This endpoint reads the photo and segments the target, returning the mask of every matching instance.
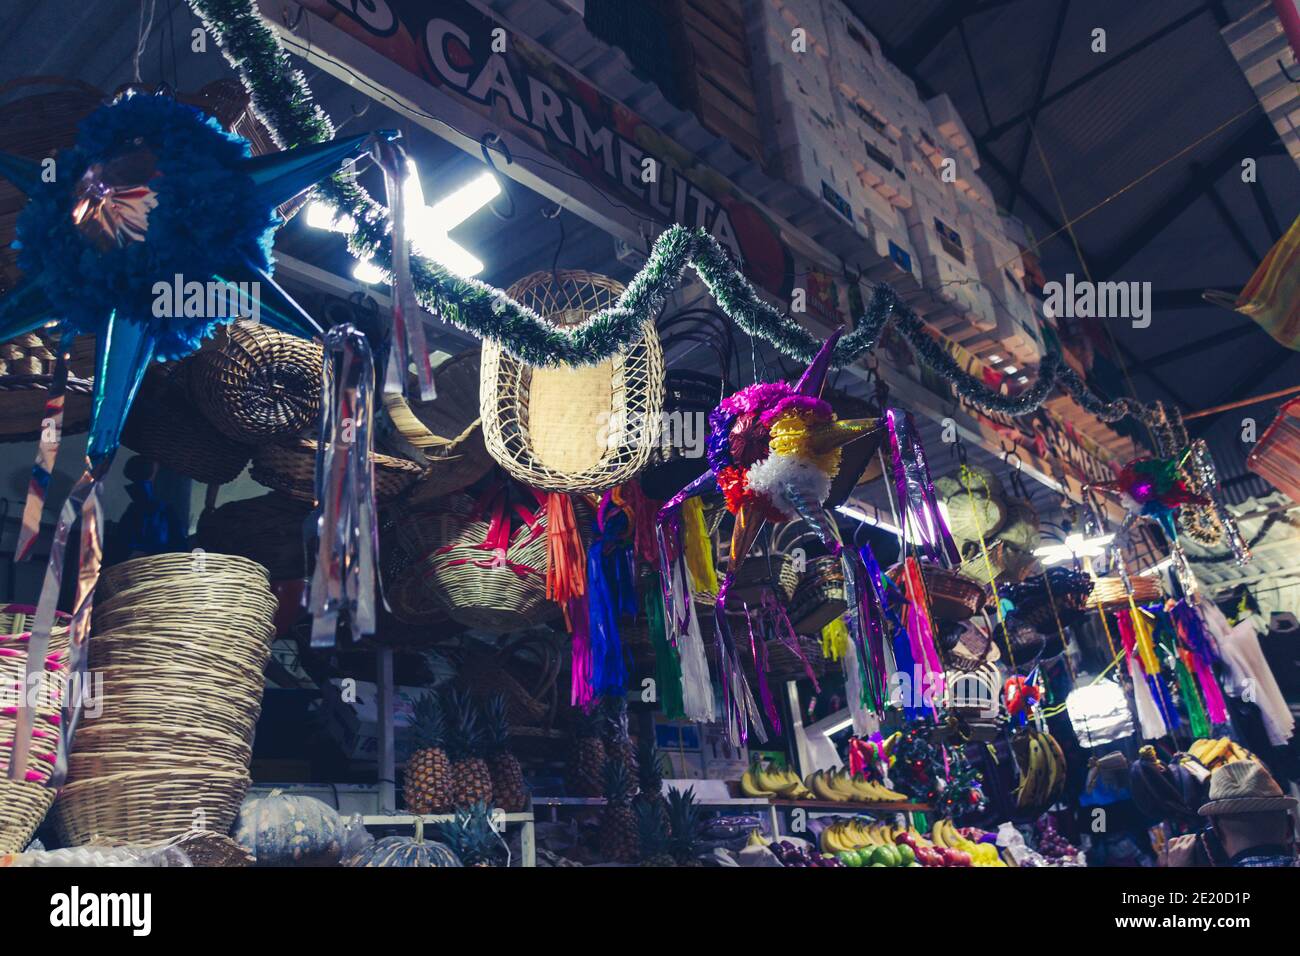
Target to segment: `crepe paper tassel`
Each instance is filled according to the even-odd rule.
[[[568,494],[554,491],[547,493],[545,501],[548,562],[546,581],[546,597],[567,610],[570,601],[584,594],[586,590],[586,557],[572,502]]]
[[[751,654],[755,664],[755,669],[759,685],[759,698],[770,725],[775,733],[781,733],[781,724],[775,702],[771,693],[768,677],[769,666],[765,641],[755,635],[754,617],[746,603],[744,609],[748,630]]]
[[[588,601],[587,596],[583,594],[569,600],[565,606],[565,615],[570,625],[571,639],[571,705],[586,709],[594,699],[592,650],[591,645]]]
[[[725,609],[728,594],[735,576],[730,572],[722,579],[714,608],[715,638],[718,647],[720,666],[720,679],[723,695],[724,717],[729,741],[733,746],[740,747],[747,743],[751,729],[759,742],[766,742],[767,737],[759,710],[742,667]]]
[[[913,660],[922,665],[922,678],[926,686],[932,688],[936,700],[942,698],[944,690],[943,669],[935,643],[929,611],[929,602],[920,565],[916,558],[910,556],[904,560],[903,575],[909,603],[905,621],[910,641]]]
[[[916,543],[924,556],[949,569],[961,563],[960,554],[942,517],[926,457],[910,414],[893,407],[885,412],[893,463],[893,474],[905,538]]]
[[[630,481],[612,490],[612,499],[627,515],[633,529],[633,548],[636,559],[642,563],[654,567],[658,562],[658,550],[656,534],[656,520],[659,504],[646,497],[637,481]]]
[[[307,606],[313,618],[311,641],[313,647],[335,647],[340,614],[345,616],[353,641],[375,633],[377,613],[378,532],[373,472],[373,437],[375,369],[369,342],[353,325],[342,324],[325,333],[321,412],[315,476],[316,507],[311,525],[316,536],[316,560],[307,595]]]
[[[618,619],[630,603],[631,613],[635,613],[635,593],[630,591],[631,571],[621,569],[624,563],[631,563],[627,547],[611,543],[607,532],[598,536],[588,549],[587,573],[593,691],[598,696],[610,694],[620,695],[625,692],[627,679]]]
[[[1132,629],[1135,643],[1145,674],[1158,674],[1161,669],[1159,659],[1155,652],[1152,630],[1152,618],[1146,611],[1137,607],[1131,593],[1128,595],[1129,611],[1129,625]]]
[[[1139,719],[1146,737],[1157,738],[1168,734],[1177,724],[1176,718],[1172,718],[1166,702],[1166,694],[1161,686],[1158,661],[1154,672],[1148,671],[1143,658],[1140,642],[1141,615],[1136,615],[1136,610],[1121,609],[1116,614],[1116,620],[1128,662],[1130,673],[1133,679],[1135,700],[1138,705]],[[1135,618],[1138,624],[1135,628]]]
[[[682,693],[683,709],[687,718],[696,722],[711,723],[715,716],[715,703],[699,621],[689,585],[684,550],[680,505],[673,509],[666,505],[660,512],[657,530],[661,592],[663,597],[667,638],[678,654],[682,675]]]
[[[1188,665],[1191,654],[1184,649],[1179,649],[1175,655],[1175,668],[1180,692],[1187,715],[1191,733],[1194,738],[1199,739],[1208,737],[1212,729],[1193,674]]]
[[[416,174],[400,144],[381,137],[372,145],[372,154],[383,173],[391,230],[392,324],[390,341],[386,343],[384,382],[384,394],[405,394],[407,371],[414,364],[421,402],[436,399],[436,388],[423,323],[423,311],[418,303],[412,279],[408,238],[405,181]]]
[[[716,595],[719,588],[711,541],[704,518],[702,502],[697,498],[690,498],[681,507],[681,518],[685,558],[690,577],[690,586],[694,593]]]
[[[41,423],[41,434],[30,479],[13,560],[20,562],[28,560],[38,537],[49,485],[61,442],[68,368],[69,351],[74,336],[69,334],[64,336],[60,345],[51,380],[47,390],[45,408]]]
[[[648,632],[655,656],[655,676],[659,701],[665,717],[669,719],[680,719],[686,717],[682,696],[682,674],[678,653],[667,639],[662,591],[657,573],[652,573],[650,582],[644,594],[644,605]]]

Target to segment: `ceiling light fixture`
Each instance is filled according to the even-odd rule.
[[[1066,536],[1063,542],[1049,545],[1035,549],[1033,555],[1040,558],[1043,565],[1047,566],[1076,557],[1100,557],[1104,555],[1106,547],[1115,539],[1115,534],[1107,534],[1086,540],[1082,534],[1073,533]]]

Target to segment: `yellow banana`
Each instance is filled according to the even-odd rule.
[[[744,795],[750,797],[771,797],[776,795],[774,791],[765,789],[759,785],[751,771],[747,770],[742,776],[740,783],[741,790]]]

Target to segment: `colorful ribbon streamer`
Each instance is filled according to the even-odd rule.
[[[924,556],[946,568],[956,567],[960,562],[960,554],[939,509],[937,497],[924,451],[910,413],[891,407],[885,414],[892,454],[894,479],[899,505],[902,512],[902,526],[905,540],[915,543]]]
[[[19,562],[28,560],[38,536],[49,484],[60,446],[62,434],[70,347],[75,336],[68,332],[62,339],[47,392],[44,412],[41,423],[41,432],[27,494],[13,560]]]
[[[317,537],[316,560],[306,601],[313,618],[311,641],[313,647],[335,646],[339,615],[345,612],[353,640],[376,632],[376,583],[378,544],[372,453],[374,410],[374,364],[369,342],[353,325],[342,324],[325,333],[320,431],[315,474],[318,505],[312,523]]]

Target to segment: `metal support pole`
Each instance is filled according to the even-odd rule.
[[[393,656],[391,648],[384,648],[377,651],[378,723],[378,778],[380,813],[389,814],[395,812],[395,775],[394,698]]]

